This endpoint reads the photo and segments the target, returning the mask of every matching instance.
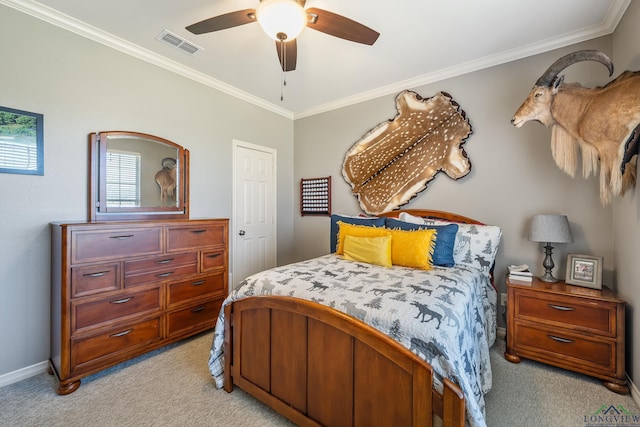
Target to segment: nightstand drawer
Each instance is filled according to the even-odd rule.
[[[555,297],[556,298],[542,297],[537,294],[523,292],[516,293],[515,310],[515,316],[519,319],[528,319],[561,326],[568,325],[584,331],[599,333],[609,336],[615,336],[617,332],[615,319],[616,305],[599,302],[593,304],[586,300]]]
[[[604,371],[615,373],[616,351],[615,342],[595,339],[566,331],[533,327],[526,325],[516,324],[516,330],[517,342],[515,343],[516,351],[526,351],[533,352],[552,361],[561,360],[563,365],[569,364],[591,366],[599,371]]]

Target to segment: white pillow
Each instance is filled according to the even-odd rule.
[[[398,218],[399,220],[410,223],[414,224],[418,224],[422,225],[426,224],[425,220],[424,218],[415,216],[405,212],[401,212]]]
[[[485,225],[458,223],[458,229],[453,254],[456,265],[466,265],[488,271],[494,263],[501,238],[501,231],[500,227],[491,225]],[[453,223],[449,221],[425,219],[425,224],[442,225]]]

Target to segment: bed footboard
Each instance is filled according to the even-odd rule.
[[[290,297],[274,296],[257,296],[236,301],[225,307],[225,390],[230,393],[236,385],[297,424],[303,426],[432,426],[434,414],[441,418],[445,427],[464,427],[464,398],[461,390],[446,378],[443,395],[433,389],[433,372],[431,366],[390,338],[365,324],[334,309],[311,302]]]

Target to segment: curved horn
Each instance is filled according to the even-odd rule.
[[[577,62],[589,60],[599,62],[606,66],[609,71],[609,76],[611,76],[613,72],[613,64],[610,58],[602,52],[595,50],[581,50],[565,55],[553,63],[542,75],[536,82],[536,86],[550,86],[561,71],[567,67]]]

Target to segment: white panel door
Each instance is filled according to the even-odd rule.
[[[276,266],[276,194],[275,190],[276,162],[276,151],[272,149],[238,141],[234,141],[233,149],[234,165],[234,219],[232,227],[233,237],[232,287],[235,288],[237,284],[251,274]]]

